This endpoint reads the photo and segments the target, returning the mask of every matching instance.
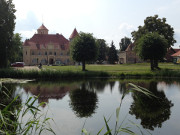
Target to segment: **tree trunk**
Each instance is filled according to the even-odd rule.
[[[85,61],[82,61],[82,71],[85,71]]]
[[[150,61],[151,66],[151,70],[154,70],[154,60],[152,58]]]
[[[161,69],[158,67],[158,60],[156,60],[158,59],[154,60],[154,67],[159,70]]]

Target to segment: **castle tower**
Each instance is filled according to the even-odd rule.
[[[37,30],[38,34],[48,34],[48,30],[49,31],[44,25],[43,23]]]
[[[78,35],[78,33],[76,29],[77,28],[75,28],[69,38],[70,41]]]

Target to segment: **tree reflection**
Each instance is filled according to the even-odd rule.
[[[94,89],[99,92],[103,92],[105,88],[106,84],[108,84],[107,80],[97,80],[93,81],[89,81],[87,85],[89,85],[85,87],[88,89],[94,90]]]
[[[70,91],[69,95],[71,100],[70,101],[70,106],[77,116],[78,117],[88,117],[92,116],[93,113],[95,113],[95,109],[97,108],[97,103],[98,101],[97,96],[95,92],[90,90],[86,88],[86,84],[84,82],[79,89],[74,90]]]
[[[129,114],[133,115],[133,113],[136,117],[136,119],[141,119],[141,124],[144,128],[152,130],[154,130],[154,128],[159,127],[159,129],[162,125],[162,123],[169,119],[169,118],[171,114],[170,108],[174,105],[173,104],[172,102],[168,100],[163,91],[157,91],[157,82],[150,82],[149,90],[156,96],[160,98],[150,98],[147,96],[141,93],[135,92],[132,96],[134,101],[133,102],[130,108]]]
[[[120,94],[122,94],[126,93],[127,87],[126,88],[126,83],[124,82],[119,82],[119,90]]]

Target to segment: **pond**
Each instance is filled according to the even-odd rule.
[[[141,134],[141,129],[144,134],[149,134],[149,132],[154,135],[167,135],[171,134],[175,135],[179,135],[180,131],[180,83],[177,81],[171,81],[139,80],[99,80],[93,79],[95,80],[67,81],[46,82],[40,81],[36,82],[30,82],[23,84],[4,84],[10,89],[14,89],[15,93],[13,94],[21,93],[21,101],[24,103],[28,96],[35,95],[39,97],[36,103],[46,102],[48,104],[42,106],[41,109],[44,113],[48,111],[47,116],[53,118],[54,121],[51,121],[51,125],[53,129],[57,135],[80,135],[83,127],[94,135],[104,127],[102,133],[106,133],[106,128],[104,120],[104,116],[108,120],[109,127],[114,130],[116,123],[116,109],[120,104],[123,93],[124,95],[131,87],[127,84],[132,83],[148,89],[159,98],[149,98],[149,97],[137,92],[131,93],[127,93],[122,101],[119,118],[119,126],[122,122],[122,126],[126,127],[127,125],[133,131],[138,134]],[[140,129],[136,126],[137,125],[141,125],[140,126]],[[136,125],[134,125],[131,123],[135,123]]]

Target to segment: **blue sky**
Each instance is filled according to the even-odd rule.
[[[131,32],[138,29],[136,28],[140,25],[143,25],[144,19],[148,16],[153,16],[157,13],[161,19],[164,17],[167,19],[167,23],[171,25],[174,29],[175,33],[175,38],[177,42],[174,46],[174,48],[179,48],[180,42],[180,0],[13,0],[13,2],[17,11],[16,14],[16,27],[15,32],[21,33],[23,39],[31,38],[38,28],[43,22],[45,26],[49,29],[49,34],[61,33],[68,39],[75,27],[76,27],[78,31],[88,32],[93,34],[96,38],[104,38],[109,45],[113,39],[117,49],[119,49],[119,42],[124,36],[131,37]]]

